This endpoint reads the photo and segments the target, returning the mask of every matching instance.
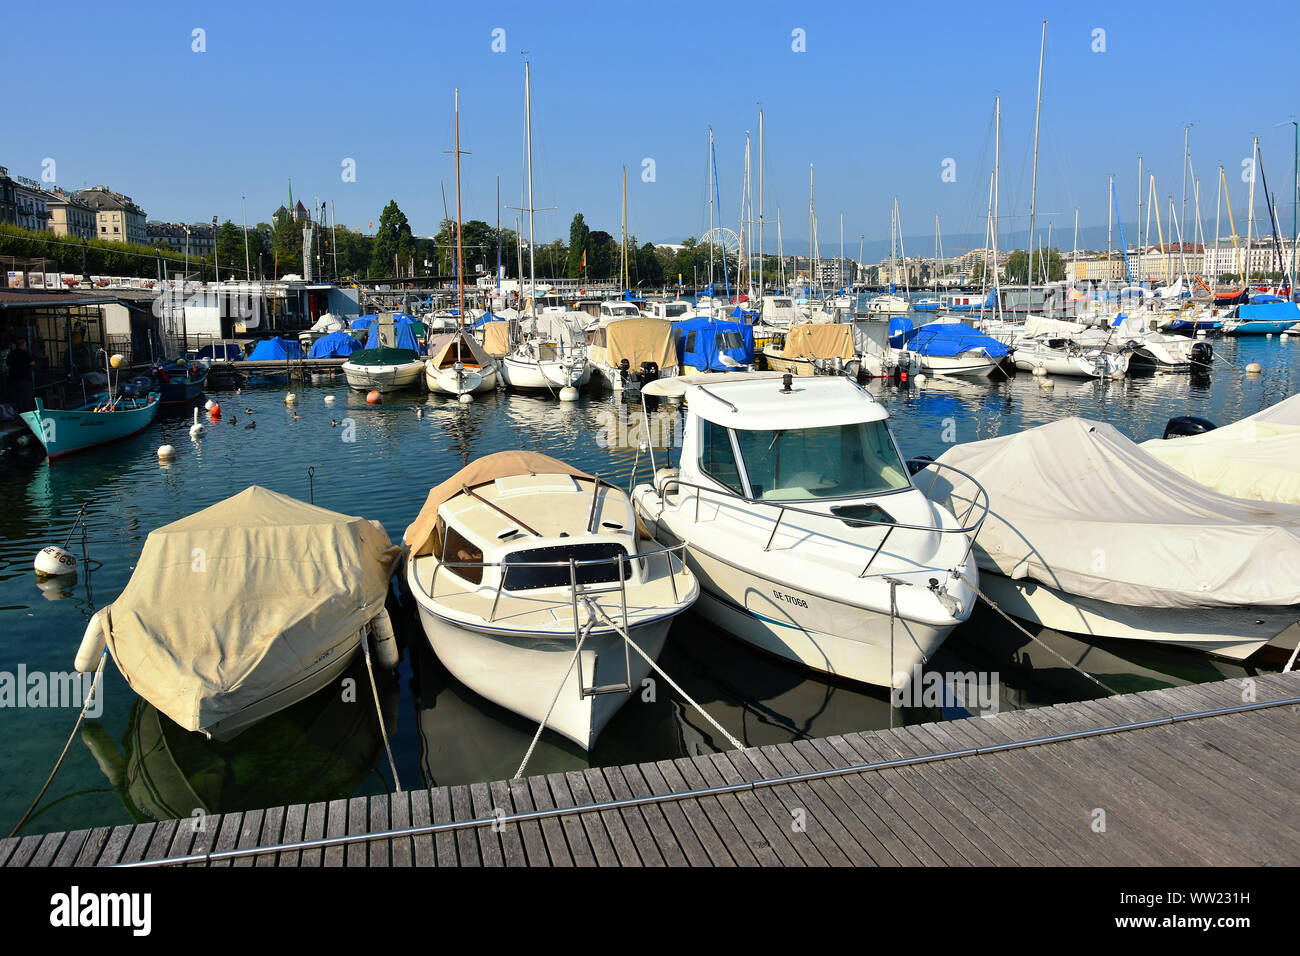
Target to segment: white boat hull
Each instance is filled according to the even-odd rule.
[[[633,650],[625,658],[623,637],[611,630],[593,630],[585,640],[578,664],[565,676],[576,647],[573,635],[487,632],[440,617],[420,602],[420,616],[424,631],[437,657],[459,681],[485,698],[538,724],[556,699],[546,726],[588,751],[606,725],[634,693],[641,693],[641,682],[650,672],[650,664]],[[671,622],[670,615],[630,629],[632,640],[652,659],[657,659],[663,648]],[[630,677],[631,691],[582,696],[582,687],[622,684]]]
[[[990,376],[999,366],[1000,360],[990,358],[986,353],[965,353],[955,356],[934,356],[918,354],[916,360],[921,370],[928,375],[960,376],[977,378]]]
[[[354,365],[346,362],[342,367],[349,387],[361,391],[377,390],[383,393],[417,386],[424,367],[422,362],[414,362],[401,365],[387,366]]]
[[[481,370],[467,367],[458,372],[452,368],[442,369],[434,368],[429,362],[424,366],[426,386],[431,393],[458,396],[462,394],[478,394],[495,390],[497,378],[497,370],[495,366]]]
[[[551,392],[566,387],[580,388],[588,383],[591,374],[590,365],[584,360],[580,362],[543,361],[528,361],[507,356],[502,361],[500,372],[503,383],[513,389]]]
[[[1127,356],[1116,353],[1104,353],[1099,361],[1087,355],[1071,354],[1055,349],[1038,349],[1017,347],[1014,354],[1014,362],[1018,370],[1032,372],[1037,369],[1042,369],[1044,374],[1056,376],[1086,378],[1121,377],[1126,373],[1128,363]]]
[[[1300,607],[1197,608],[1131,607],[1075,596],[1030,580],[1016,580],[986,571],[980,575],[981,589],[1007,613],[1061,632],[1090,636],[1155,642],[1207,653],[1234,660],[1243,660],[1284,633],[1300,619]]]

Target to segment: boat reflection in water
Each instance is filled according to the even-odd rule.
[[[121,749],[99,722],[86,722],[81,733],[82,739],[134,821],[189,819],[198,813],[209,814],[353,797],[383,758],[383,743],[364,661],[359,655],[338,680],[310,697],[255,724],[231,741],[220,742],[185,731],[141,698],[134,703]],[[385,726],[392,730],[397,720],[399,685],[395,678],[379,670],[375,676]]]

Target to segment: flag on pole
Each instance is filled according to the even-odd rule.
[[[580,272],[585,271],[586,255],[585,249],[581,255],[580,264]]]

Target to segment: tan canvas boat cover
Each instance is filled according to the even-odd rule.
[[[1142,443],[1141,448],[1192,480],[1231,497],[1300,505],[1300,395],[1295,395],[1256,414],[1203,434],[1171,439],[1156,439]]]
[[[1249,502],[1226,496],[1194,483],[1144,451],[1109,424],[1070,418],[1012,435],[955,446],[938,459],[973,476],[989,492],[990,513],[978,535],[975,551],[980,568],[1041,582],[1071,594],[1134,607],[1283,606],[1300,603],[1300,506]],[[915,478],[918,488],[943,503],[951,490],[960,515],[973,492],[969,481],[946,470],[929,468]]]
[[[321,656],[351,637],[381,611],[400,552],[377,522],[333,512],[253,485],[237,495],[149,533],[130,581],[117,600],[100,612],[108,649],[133,690],[186,730],[210,727],[299,679]]]
[[[632,318],[609,322],[605,327],[606,336],[607,358],[610,366],[618,366],[624,358],[628,359],[631,369],[638,369],[643,362],[655,362],[661,370],[678,365],[674,327],[671,321],[647,318]]]
[[[482,347],[469,335],[457,331],[437,335],[430,340],[427,353],[437,368],[442,368],[444,361],[454,363],[456,359],[456,342],[461,341],[461,360],[465,365],[477,364],[481,367],[491,365],[493,360]]]
[[[821,359],[831,359],[838,357],[849,360],[855,357],[852,325],[845,323],[826,323],[808,324],[792,325],[786,336],[782,355],[788,358]]]
[[[483,326],[483,349],[489,356],[500,357],[510,353],[510,322],[506,321],[487,322]]]
[[[436,524],[438,510],[441,504],[461,492],[463,486],[473,487],[505,477],[529,474],[556,474],[587,478],[592,476],[565,463],[537,452],[517,450],[494,453],[477,459],[431,490],[418,516],[406,529],[403,540],[411,549],[411,558],[430,552],[430,539]]]

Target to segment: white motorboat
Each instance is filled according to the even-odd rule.
[[[661,545],[686,547],[686,561],[700,579],[702,592],[697,609],[708,619],[751,645],[817,671],[875,685],[900,686],[972,611],[977,573],[970,547],[985,511],[977,504],[964,524],[914,486],[889,429],[887,410],[850,379],[839,377],[800,378],[769,372],[688,376],[655,382],[642,389],[642,398],[678,396],[688,405],[679,467],[660,461],[652,484],[638,484],[632,494],[639,515]]]
[[[240,494],[151,532],[124,591],[91,620],[76,658],[77,671],[94,672],[106,646],[131,688],[182,728],[225,741],[252,724],[310,696],[340,676],[371,629],[385,667],[396,666],[398,657],[385,605],[389,581],[401,556],[379,523],[335,513],[253,485]]]
[[[857,355],[852,325],[847,323],[801,323],[790,327],[788,331],[776,341],[764,347],[762,351],[769,369],[801,376],[824,374],[857,374]]]
[[[1069,418],[1019,433],[952,447],[938,461],[970,475],[980,484],[940,473],[919,482],[944,500],[962,501],[987,493],[990,513],[975,550],[981,571],[981,588],[1008,613],[1068,633],[1160,642],[1240,660],[1289,631],[1300,619],[1300,506],[1242,501],[1203,487],[1151,456],[1108,424]]]
[[[910,301],[904,297],[891,293],[876,296],[868,300],[867,305],[868,314],[875,316],[905,315],[911,307]]]
[[[430,340],[428,349],[429,357],[424,363],[425,381],[430,392],[457,396],[489,392],[495,389],[498,376],[498,363],[472,338],[462,331],[436,336]]]
[[[587,332],[587,356],[594,373],[616,391],[633,391],[650,381],[679,374],[675,322],[657,319],[624,318],[601,322]]]
[[[1067,338],[1046,336],[1018,340],[1014,346],[1013,359],[1017,369],[1043,375],[1089,378],[1122,378],[1127,371],[1130,353],[1083,346]]]
[[[602,729],[648,675],[663,646],[671,621],[695,602],[700,587],[680,556],[641,535],[628,494],[575,468],[535,452],[513,451],[482,457],[431,491],[417,519],[407,529],[406,583],[417,604],[424,629],[436,655],[458,679],[479,694],[590,749]]]
[[[908,320],[903,320],[904,329],[890,340],[897,348],[913,353],[915,363],[925,374],[981,378],[991,376],[1011,350],[1004,343],[962,323],[949,321],[929,323],[917,329],[907,328]]]
[[[353,352],[341,367],[350,388],[367,392],[374,390],[384,393],[417,386],[424,368],[424,360],[413,350],[381,347],[372,349],[363,349]]]

